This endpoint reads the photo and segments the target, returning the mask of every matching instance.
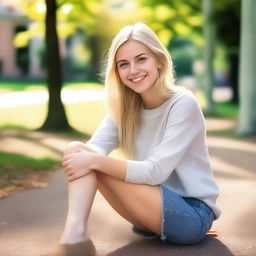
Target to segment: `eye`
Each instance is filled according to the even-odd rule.
[[[138,60],[138,62],[143,62],[147,59],[144,57],[139,57]]]
[[[123,62],[118,65],[119,68],[123,68],[127,66],[129,64],[125,62]]]

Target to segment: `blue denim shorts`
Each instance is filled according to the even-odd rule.
[[[172,243],[181,244],[195,244],[201,241],[205,236],[211,227],[215,217],[213,210],[202,201],[198,199],[194,198],[186,197],[182,197],[163,184],[161,184],[160,187],[162,198],[162,217],[161,236],[154,233],[145,231],[138,228],[134,226],[133,229],[134,232],[145,237],[145,238],[152,239],[159,238],[164,241]]]

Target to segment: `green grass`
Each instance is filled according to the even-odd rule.
[[[55,167],[60,165],[60,161],[54,159],[48,158],[37,159],[18,154],[2,152],[0,152],[0,188],[6,187],[12,185],[12,181],[15,179],[24,177],[28,174],[32,172],[44,171],[48,171]]]
[[[221,102],[215,103],[215,109],[214,113],[208,114],[210,113],[206,113],[203,109],[206,119],[208,117],[225,118],[232,119],[237,119],[239,115],[239,107],[238,105],[228,101],[229,102]]]
[[[99,83],[93,82],[67,82],[63,84],[63,88],[74,89],[88,89],[101,90],[103,89],[103,85]]]
[[[207,135],[209,135],[221,137],[226,137],[235,139],[239,139],[244,138],[244,136],[240,134],[235,130],[231,129],[228,129],[224,130],[219,130],[207,131]]]
[[[41,104],[10,107],[8,108],[0,108],[0,127],[3,129],[11,128],[26,129],[37,129],[41,127],[44,122],[46,118],[47,112],[47,103]],[[104,106],[101,101],[88,101],[90,102],[77,103],[73,104],[65,105],[65,107],[70,125],[76,130],[80,132],[88,134],[92,134],[99,124],[105,115]],[[46,90],[46,86],[42,83],[38,82],[37,83],[23,82],[6,82],[0,81],[0,93],[7,92],[13,92],[35,90]],[[101,84],[93,83],[70,82],[64,84],[64,89],[73,89],[102,90],[103,88]]]
[[[47,104],[42,104],[40,105],[35,105],[21,106],[9,108],[0,108],[0,127],[3,129],[14,128],[23,129],[27,129],[31,130],[40,128],[43,124],[47,114]],[[98,126],[105,115],[104,104],[102,101],[88,101],[74,104],[66,105],[65,107],[68,119],[71,126],[76,130],[82,133],[87,134],[92,134]]]
[[[216,104],[216,108],[217,112],[220,116],[232,119],[234,119],[238,118],[239,112],[239,107],[238,105],[231,102],[221,102],[223,103],[218,103]]]
[[[3,92],[8,92],[21,91],[38,90],[46,89],[46,84],[42,82],[36,82],[14,81],[0,81],[0,93]]]
[[[68,119],[71,126],[78,131],[84,133],[91,135],[96,129],[105,116],[104,103],[101,101],[90,101],[86,102],[83,102],[74,104],[66,105],[65,107]]]
[[[47,88],[46,82],[34,81],[0,81],[0,93],[7,92],[29,91],[40,90],[46,90]],[[103,88],[102,84],[94,82],[67,82],[63,83],[63,88],[76,89],[101,89]]]
[[[0,189],[6,187],[13,185],[13,180],[22,178],[27,176],[32,172],[51,170],[52,168],[60,162],[52,159],[37,159],[17,154],[15,154],[0,152]],[[82,133],[84,138],[85,139],[93,133],[98,126],[105,115],[104,105],[102,101],[90,101],[65,105],[65,108],[70,125],[75,129],[71,132],[66,136],[82,137]],[[45,120],[47,113],[47,103],[40,104],[10,107],[8,108],[0,108],[0,125],[1,129],[35,130],[41,127]],[[4,82],[0,81],[0,93],[36,90],[46,90],[46,86],[42,83]],[[63,89],[96,89],[101,90],[104,88],[101,85],[93,83],[66,83]],[[61,130],[58,134],[62,134]]]
[[[30,168],[34,168],[38,170],[46,170],[52,167],[53,165],[58,164],[61,162],[59,161],[54,159],[48,158],[37,159],[25,156],[18,154],[8,153],[4,152],[0,152],[0,168],[2,168],[5,166],[10,164],[19,167],[23,168],[25,167]]]
[[[3,128],[17,127],[25,129],[36,129],[40,127],[43,123],[46,117],[47,111],[47,107],[46,103],[41,105],[33,105],[21,106],[6,108],[0,108],[0,127]]]

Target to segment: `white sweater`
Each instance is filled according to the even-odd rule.
[[[207,146],[205,141],[206,135],[204,118],[201,109],[193,95],[188,91],[181,91],[158,107],[151,110],[141,109],[142,124],[135,141],[135,160],[127,160],[126,182],[153,185],[164,184],[183,197],[190,197],[197,198],[203,201],[212,208],[217,218],[220,216],[220,210],[215,203],[219,193],[210,165]],[[118,147],[118,134],[117,129],[109,115],[108,115],[87,143],[91,147],[101,153],[107,155],[114,149]]]

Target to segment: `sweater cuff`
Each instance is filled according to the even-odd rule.
[[[127,168],[125,180],[127,182],[139,184],[149,184],[150,182],[150,171],[152,167],[150,163],[145,161],[139,161],[127,160]]]

